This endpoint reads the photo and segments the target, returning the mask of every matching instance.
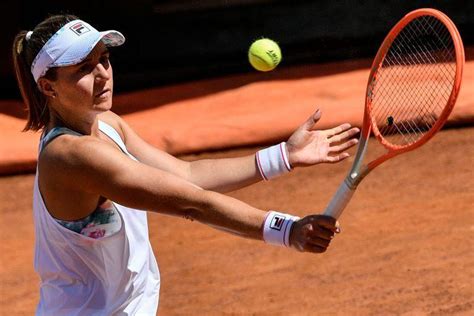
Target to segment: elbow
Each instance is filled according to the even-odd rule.
[[[200,189],[195,192],[196,193],[193,197],[188,196],[184,199],[178,199],[173,201],[169,201],[165,207],[171,214],[170,215],[181,217],[188,220],[193,221],[205,222],[210,210],[212,209],[212,204],[210,201],[208,191]]]
[[[181,214],[184,219],[192,221],[197,220],[198,220],[200,212],[198,209],[192,208],[188,208],[184,210],[183,210]]]
[[[201,222],[205,220],[206,215],[212,207],[207,196],[207,191],[201,190],[199,196],[199,198],[186,205],[186,207],[182,208],[181,213],[182,217],[188,220],[192,221],[196,220]]]
[[[207,217],[209,216],[208,211],[209,209],[204,206],[195,206],[193,207],[187,207],[183,209],[181,209],[177,215],[187,220],[192,221],[196,221],[206,223],[207,221]]]

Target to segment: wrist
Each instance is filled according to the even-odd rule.
[[[290,164],[291,169],[293,169],[297,166],[297,162],[295,161],[294,152],[294,146],[287,142],[286,144],[286,148],[288,160],[289,166]]]
[[[269,180],[284,174],[290,172],[292,168],[289,159],[289,154],[286,143],[282,141],[282,143],[261,150],[256,153],[256,160],[257,166],[261,175],[264,180]]]
[[[294,224],[299,218],[299,217],[288,214],[273,211],[269,211],[266,216],[264,221],[263,228],[263,238],[266,243],[270,244],[283,246],[290,247],[290,235]]]

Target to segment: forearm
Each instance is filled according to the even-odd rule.
[[[219,192],[227,192],[251,185],[262,180],[262,178],[258,169],[254,154],[243,157],[218,159],[206,159],[194,161],[189,163],[188,181],[189,181],[204,189]]]
[[[204,189],[211,190],[218,192],[227,192],[247,186],[262,180],[262,178],[256,166],[255,158],[255,154],[249,155],[244,157],[215,159],[205,159],[189,162],[178,159],[145,143],[140,149],[133,152],[141,162],[151,167],[168,172],[186,180]]]
[[[263,240],[263,235],[262,226],[266,216],[266,212],[253,207],[241,201],[225,195],[211,191],[202,191],[202,197],[205,203],[199,204],[199,207],[193,208],[186,212],[186,217],[190,219],[198,221],[211,227],[237,235],[243,237],[259,240]]]
[[[114,172],[115,176],[106,178],[114,184],[104,186],[109,193],[104,195],[121,204],[132,208],[148,210],[163,214],[191,219],[240,236],[262,240],[262,226],[266,213],[243,202],[223,194],[203,189],[180,177],[136,162],[122,159],[120,166],[121,172]]]
[[[202,188],[218,192],[228,192],[234,190],[253,184],[262,180],[262,176],[258,168],[254,154],[243,157],[218,159],[204,159],[190,162],[184,161],[173,156],[146,143],[137,135],[123,121],[122,125],[128,150],[141,162],[154,168],[168,172],[188,181]]]

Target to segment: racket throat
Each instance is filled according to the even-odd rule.
[[[369,172],[369,168],[365,165],[363,165],[363,158],[367,149],[369,130],[367,134],[361,134],[358,148],[353,165],[349,173],[339,187],[332,199],[329,203],[324,213],[324,214],[332,217],[338,219],[351,199],[358,185],[361,181]]]
[[[365,165],[363,166],[354,166],[344,180],[345,183],[346,181],[346,184],[350,189],[355,190],[364,177],[368,174],[369,170],[369,168]]]
[[[357,186],[361,181],[365,177],[369,171],[368,167],[363,162],[368,146],[368,140],[370,133],[370,127],[366,133],[361,133],[359,140],[359,144],[352,167],[349,173],[346,177],[344,181],[350,189],[355,190]]]

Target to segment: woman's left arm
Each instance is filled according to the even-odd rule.
[[[247,186],[260,181],[263,179],[256,162],[255,154],[235,158],[205,159],[188,162],[179,159],[149,144],[139,137],[125,121],[120,118],[120,123],[128,150],[143,163],[178,176],[204,189],[220,192],[227,192]],[[350,156],[344,151],[358,143],[354,137],[359,130],[346,123],[328,130],[314,130],[315,125],[322,115],[319,110],[296,130],[288,140],[286,145],[289,162],[292,168],[303,166],[309,166],[320,163],[328,162],[332,163],[341,161]]]
[[[127,149],[132,154],[141,162],[158,169],[165,171],[182,178],[204,189],[219,192],[227,192],[244,187],[262,180],[262,178],[256,166],[255,159],[255,154],[241,157],[232,158],[210,159],[204,159],[188,162],[177,158],[151,145],[145,141],[122,119],[118,117]]]

